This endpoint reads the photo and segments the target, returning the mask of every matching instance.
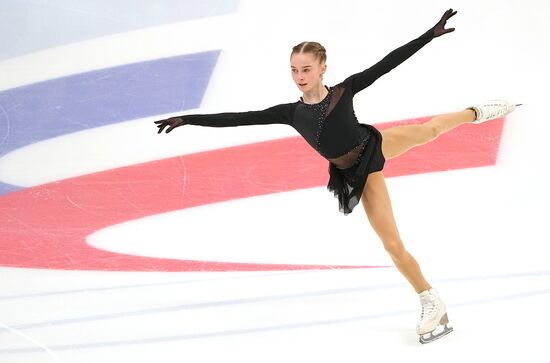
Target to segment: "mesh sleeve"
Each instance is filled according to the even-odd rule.
[[[433,31],[433,27],[421,36],[394,50],[386,56],[380,61],[369,68],[361,72],[348,77],[343,83],[346,88],[350,88],[354,94],[364,89],[372,84],[379,78],[393,69],[406,60],[428,43],[434,38]]]

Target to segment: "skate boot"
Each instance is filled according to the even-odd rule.
[[[503,100],[490,100],[483,103],[472,106],[467,109],[473,109],[476,114],[476,120],[472,123],[477,124],[502,117],[514,111],[516,106],[520,106],[522,104],[516,104]]]
[[[421,292],[419,296],[422,308],[422,312],[420,320],[417,325],[417,333],[419,336],[420,343],[424,344],[429,343],[452,332],[453,328],[448,327],[448,318],[445,306],[438,293],[434,288]]]

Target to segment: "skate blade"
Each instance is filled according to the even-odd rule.
[[[438,333],[434,334],[433,332],[422,335],[419,338],[419,342],[422,344],[427,344],[447,335],[453,331],[453,328],[446,325],[445,325],[442,331]]]

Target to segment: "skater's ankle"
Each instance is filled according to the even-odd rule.
[[[465,110],[466,112],[470,112],[472,117],[471,122],[473,122],[477,120],[478,118],[478,114],[474,107],[470,107]]]
[[[428,287],[424,286],[418,289],[415,289],[417,294],[420,294],[424,292],[429,292],[432,288],[432,286],[428,285],[426,286]]]

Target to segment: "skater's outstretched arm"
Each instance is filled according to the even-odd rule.
[[[362,72],[353,75],[347,78],[343,83],[347,89],[349,86],[354,94],[364,89],[372,84],[380,77],[393,69],[406,60],[428,43],[434,38],[452,32],[455,28],[445,29],[446,20],[458,13],[452,9],[448,9],[443,15],[439,22],[425,33],[416,39],[396,49],[390,53],[379,62]]]
[[[292,116],[294,104],[282,104],[260,111],[236,112],[212,114],[199,114],[178,116],[154,122],[157,126],[159,135],[166,129],[166,133],[171,132],[174,128],[182,126],[187,124],[214,127],[226,127],[252,125],[283,124],[292,125]]]

